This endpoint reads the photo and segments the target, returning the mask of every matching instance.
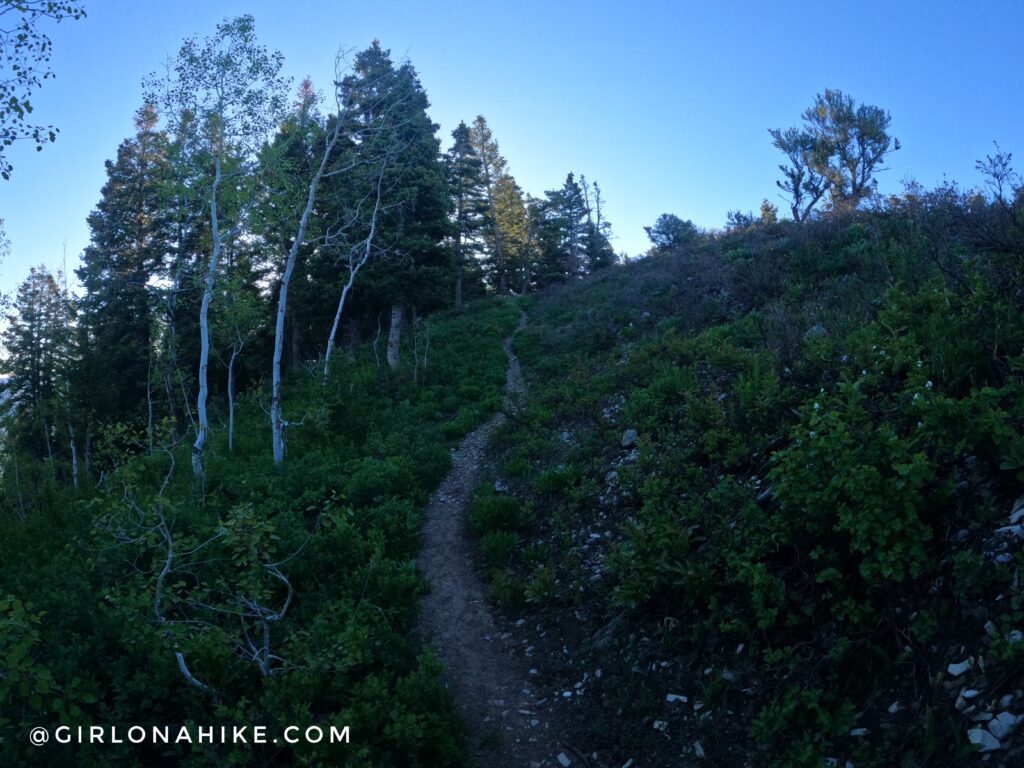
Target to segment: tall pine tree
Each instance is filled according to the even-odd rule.
[[[82,265],[76,272],[86,292],[82,303],[83,357],[80,371],[90,390],[89,408],[99,421],[136,420],[143,418],[153,379],[155,300],[151,280],[161,272],[165,256],[172,249],[171,230],[164,193],[170,174],[167,135],[156,130],[157,116],[153,107],[145,106],[136,113],[136,136],[120,144],[115,161],[106,163],[108,179],[101,192],[102,198],[88,218],[92,241],[82,255]]]

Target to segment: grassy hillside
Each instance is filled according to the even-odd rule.
[[[757,223],[665,252],[537,297],[516,346],[532,389],[523,411],[496,439],[494,478],[479,491],[473,519],[492,593],[536,668],[576,724],[574,743],[601,765],[635,765],[914,766],[973,765],[998,733],[1002,765],[1021,758],[1024,741],[1010,732],[1022,712],[1024,601],[1018,569],[1024,564],[1019,529],[1003,531],[1024,487],[1024,207],[995,206],[945,190],[892,201],[887,208],[800,225]]]

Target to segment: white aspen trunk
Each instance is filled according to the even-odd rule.
[[[71,456],[72,468],[72,474],[73,488],[77,490],[79,486],[79,478],[78,465],[77,450],[73,430],[71,430],[69,443]]]
[[[328,340],[325,354],[324,377],[324,383],[328,379],[332,354],[337,334],[347,297],[355,281],[358,272],[371,256],[373,243],[376,233],[379,213],[381,208],[382,186],[385,168],[382,168],[377,185],[377,195],[369,232],[361,256],[354,264],[350,260],[350,272],[349,277],[342,291]]]
[[[270,417],[272,432],[272,445],[275,464],[281,464],[284,458],[285,448],[285,429],[287,425],[283,417],[281,382],[281,364],[283,352],[288,289],[299,251],[304,241],[309,220],[315,204],[318,186],[327,166],[333,148],[340,134],[342,121],[339,114],[334,130],[326,147],[320,163],[309,185],[306,204],[301,216],[296,234],[288,253],[279,291],[279,298],[276,318],[274,348],[272,367],[272,393]]]
[[[72,475],[73,487],[77,490],[79,486],[79,480],[78,457],[74,429],[71,418],[70,406],[66,402],[67,418],[67,422],[69,437],[69,441],[72,469]]]
[[[401,330],[404,312],[402,305],[396,304],[392,306],[386,358],[388,365],[391,370],[397,369],[399,361]]]
[[[235,364],[242,347],[240,343],[232,346],[232,353],[229,361],[228,372],[228,384],[227,382],[229,408],[228,429],[228,444],[229,452],[233,452],[234,417],[235,411],[235,404],[234,393],[235,385],[234,376]]]
[[[198,375],[199,383],[199,390],[197,398],[198,426],[196,439],[192,451],[192,464],[194,473],[197,478],[202,478],[203,474],[202,454],[207,441],[209,428],[207,412],[208,385],[207,376],[210,343],[208,317],[221,249],[221,240],[218,218],[218,190],[221,179],[221,159],[218,151],[215,155],[215,176],[211,193],[210,207],[213,242],[213,250],[205,283],[199,318],[201,346]]]
[[[55,471],[52,447],[50,436],[50,432],[48,424],[44,416],[43,421],[43,429],[49,465],[50,465],[51,478],[55,481]]]

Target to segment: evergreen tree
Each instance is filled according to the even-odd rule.
[[[452,133],[454,143],[445,158],[448,181],[454,207],[453,257],[455,262],[455,306],[462,307],[464,283],[475,285],[481,283],[481,275],[477,258],[483,247],[482,237],[487,223],[488,205],[483,173],[483,165],[472,145],[470,131],[463,121]]]
[[[470,141],[481,163],[482,178],[487,201],[486,229],[489,235],[487,244],[489,252],[487,262],[492,287],[500,295],[508,292],[508,243],[499,223],[498,207],[499,187],[507,176],[507,163],[501,152],[483,115],[477,115],[470,132]]]
[[[106,163],[108,179],[97,207],[88,218],[92,241],[82,255],[82,265],[76,272],[86,292],[82,304],[83,356],[80,372],[91,393],[89,400],[90,411],[101,421],[141,418],[151,390],[153,365],[153,330],[155,319],[155,298],[149,282],[160,273],[165,257],[171,249],[169,222],[163,193],[170,174],[167,136],[156,130],[157,118],[154,108],[146,105],[136,115],[137,134],[119,147],[116,161]]]
[[[427,117],[428,99],[411,64],[393,65],[388,52],[376,41],[356,57],[353,73],[343,81],[344,105],[362,120],[376,123],[376,127],[357,144],[354,151],[361,157],[361,177],[366,181],[382,181],[382,204],[375,225],[379,232],[379,241],[386,258],[377,258],[369,265],[365,289],[374,300],[392,309],[387,359],[392,367],[397,366],[398,345],[406,309],[427,311],[449,303],[453,271],[451,253],[444,243],[453,229],[449,217],[451,202],[436,132],[438,127]],[[377,175],[382,163],[388,165],[384,180]]]
[[[537,267],[537,281],[540,286],[582,275],[586,270],[587,260],[588,208],[582,186],[575,179],[574,174],[569,173],[562,187],[545,193],[545,199],[534,204],[532,214],[540,248],[540,261]]]
[[[616,257],[614,250],[610,243],[611,225],[603,216],[602,207],[603,202],[599,186],[596,182],[591,185],[586,182],[585,178],[581,177],[581,185],[584,195],[587,212],[587,216],[585,236],[585,248],[587,267],[588,271],[592,272],[614,264]]]
[[[3,337],[7,357],[5,364],[10,373],[8,388],[11,403],[16,407],[17,441],[40,458],[45,457],[52,461],[54,457],[55,430],[59,421],[66,423],[68,375],[74,359],[72,324],[74,310],[60,274],[54,276],[43,265],[31,269],[28,278],[19,286]]]
[[[497,230],[500,234],[505,255],[507,279],[509,284],[524,293],[529,287],[531,280],[531,271],[530,267],[534,250],[531,235],[531,230],[527,206],[521,189],[510,174],[505,174],[497,183],[493,198],[493,214]]]

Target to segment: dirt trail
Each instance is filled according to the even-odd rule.
[[[432,588],[422,605],[421,631],[435,648],[446,669],[448,681],[467,729],[471,754],[479,768],[536,768],[559,765],[558,755],[567,751],[559,744],[557,728],[548,709],[550,703],[530,681],[530,674],[513,654],[508,636],[501,634],[486,603],[484,587],[473,563],[472,547],[466,536],[466,518],[474,489],[478,483],[487,443],[492,432],[506,420],[501,412],[466,437],[452,456],[452,468],[426,508],[422,547],[417,564]],[[505,408],[515,409],[515,396],[526,391],[520,368],[509,337],[502,344],[508,358]],[[524,326],[527,318],[523,313],[516,331]]]

